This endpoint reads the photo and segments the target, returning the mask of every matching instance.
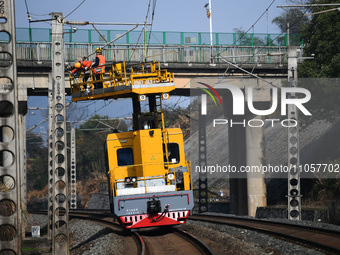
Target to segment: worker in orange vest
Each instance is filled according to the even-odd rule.
[[[84,72],[84,73],[91,68],[92,62],[90,61],[86,61],[87,57],[85,57],[81,58],[76,64],[75,62],[75,69],[70,72],[73,74],[80,72]],[[85,75],[84,80],[85,82],[88,78],[89,76],[88,74],[87,77]]]
[[[90,72],[87,72],[90,70],[92,63],[92,61],[86,61],[87,57],[83,57],[74,65],[75,69],[71,71],[71,75],[72,74],[76,75],[82,72],[84,73],[83,80],[83,82],[87,82],[90,76]],[[90,87],[90,85],[87,86],[83,88],[87,90],[88,94],[89,93]]]
[[[98,47],[96,50],[96,55],[95,62],[92,66],[93,70],[93,72],[96,76],[96,80],[100,80],[102,78],[102,74],[106,73],[105,72],[105,58],[102,54],[102,52],[101,48]],[[95,88],[103,88],[103,84],[102,82],[99,82],[95,83]]]
[[[84,57],[82,58],[74,65],[75,69],[70,72],[73,74],[77,72],[86,71],[91,68],[92,62],[90,61],[86,61],[87,57]]]

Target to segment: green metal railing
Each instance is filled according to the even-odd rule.
[[[210,47],[210,34],[203,32],[152,32],[151,37],[148,31],[146,34],[141,31],[131,31],[110,45],[106,46],[103,53],[107,61],[119,62],[117,61],[143,62],[147,57],[147,61],[171,62],[176,63],[210,63],[210,50],[214,56],[213,63],[223,63],[227,60],[233,63],[246,64],[269,64],[275,66],[280,66],[287,63],[287,49],[288,39],[287,35],[273,34],[253,34],[231,33],[213,33],[213,48]],[[111,41],[119,37],[127,31],[120,30],[99,30],[104,39],[94,30],[89,30],[81,29],[74,33],[70,30],[64,30],[65,54],[65,61],[70,62],[78,61],[81,57],[90,55],[97,47],[101,47],[106,44],[106,41]],[[16,34],[17,60],[22,61],[30,61],[47,62],[51,61],[51,30],[47,28],[16,28]],[[303,43],[298,35],[289,35],[290,45],[295,45],[303,48]],[[0,32],[0,42],[5,42],[10,40],[6,34]],[[147,50],[145,47],[145,39],[147,39]]]
[[[147,38],[148,44],[157,45],[210,45],[210,33],[206,32],[176,32],[154,31],[150,34],[148,30],[144,36],[143,31],[132,31],[115,41],[115,44],[140,45],[144,43],[143,38]],[[288,46],[288,36],[285,34],[275,34],[255,33],[251,34],[237,33],[213,33],[213,44],[216,46],[228,45],[241,46]],[[16,28],[16,34],[17,42],[51,42],[51,29],[45,28]],[[70,29],[66,29],[63,31],[67,32],[64,36],[65,43],[105,43],[105,40],[93,29],[78,29],[75,33]],[[106,40],[110,41],[122,35],[127,30],[99,30]],[[301,40],[299,35],[293,34],[289,36],[290,40],[290,45],[303,46],[303,41]]]

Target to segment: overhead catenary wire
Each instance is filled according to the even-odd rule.
[[[66,14],[65,19],[75,12],[86,0],[83,0],[78,6],[67,15]]]
[[[254,28],[254,27],[262,18],[272,6],[276,0],[273,0],[265,10],[254,23],[250,26],[248,30],[241,35],[233,44],[225,49],[226,50],[221,51],[213,56],[213,58],[217,58],[220,55],[228,50],[228,48],[236,46],[239,41],[245,36],[246,36],[249,31]],[[185,87],[190,83],[192,78],[191,78],[189,82],[183,86]],[[200,73],[202,72],[198,72],[196,75],[196,78]],[[211,64],[207,64],[204,66],[208,66]],[[237,64],[235,67],[238,68]],[[257,75],[252,75],[255,76]]]
[[[69,121],[65,121],[68,123],[85,123],[89,121],[109,121],[116,120],[125,119],[129,119],[129,117],[115,117],[111,118],[106,118],[94,119],[94,118],[87,120],[79,120]]]
[[[147,49],[147,45],[145,44],[148,44],[146,40],[147,40],[146,37],[147,33],[146,26],[144,25],[143,37],[145,38],[143,38],[144,50],[143,48],[144,53],[143,58],[143,62],[147,61],[146,60]],[[150,11],[151,1],[152,0],[149,0],[148,9],[146,13],[145,22],[145,24],[147,23]]]
[[[127,34],[131,32],[135,29],[140,25],[142,25],[143,24],[139,23],[108,23],[98,22],[80,21],[67,21],[66,24],[71,25],[92,25],[98,33],[107,43],[103,46],[100,48],[102,49],[110,45],[114,42],[125,36]],[[98,31],[94,25],[134,25],[136,26],[127,31],[122,34],[114,39],[112,41],[108,42],[107,41],[102,34]],[[93,56],[91,55],[95,54],[95,51],[92,52],[92,53],[87,56],[88,57]],[[144,26],[149,25],[151,24],[145,23]],[[139,39],[138,40],[139,42]]]
[[[247,32],[242,35],[236,42],[234,42],[232,46],[229,47],[231,47],[236,45],[236,43],[242,39],[256,24],[264,15],[273,4],[274,4],[275,0],[273,0],[269,6],[247,31]],[[313,4],[316,1],[314,0],[310,5],[305,11],[304,14],[299,17],[294,23],[289,26],[291,27],[295,25],[295,24],[303,18],[303,16],[309,9]],[[277,87],[273,82],[269,82],[265,80],[264,81],[268,84],[260,87],[257,88],[260,89],[268,85],[269,84],[275,87]],[[267,46],[268,46],[268,42],[267,45],[262,47],[263,48],[258,49],[253,55],[254,56],[263,50]],[[254,71],[247,73],[259,79],[264,79],[252,73]],[[235,66],[233,67],[235,67],[241,70],[242,70],[242,63],[239,65],[232,64]],[[284,34],[284,32],[283,32],[273,39],[270,40],[273,41],[275,40]],[[215,55],[214,58],[215,58],[227,50],[224,50]],[[246,63],[250,60],[249,59],[245,61],[243,62]],[[185,88],[190,82],[190,81],[184,86]],[[198,76],[198,75],[200,72],[195,75]],[[209,64],[205,65],[208,66],[208,65]]]
[[[307,6],[307,7],[303,13],[293,24],[289,24],[288,28],[287,26],[287,31],[289,31],[289,29],[299,22],[305,15],[310,8],[313,7],[313,3],[317,0],[313,0],[313,2]],[[284,31],[282,32],[277,36],[273,39],[272,38],[271,42],[275,40],[284,34],[285,33]],[[266,47],[264,45],[261,49],[260,47],[256,53],[253,54],[255,55],[261,51]]]
[[[31,23],[38,22],[43,22],[47,23],[51,25],[51,23],[46,21],[52,21],[52,19],[37,20],[37,19],[32,20],[30,19],[34,19],[30,16],[29,22]],[[73,9],[70,13],[65,16],[64,15],[64,19],[65,19],[75,12],[86,0],[83,0],[78,6]],[[38,16],[50,16],[51,14],[52,13],[46,14],[32,14],[31,12],[31,15]],[[27,4],[27,0],[25,0],[26,6]]]
[[[236,46],[239,41],[243,39],[243,37],[245,37],[251,29],[253,29],[255,26],[262,18],[268,11],[274,3],[277,0],[273,0],[270,4],[266,9],[254,23],[250,26],[248,30],[247,30],[243,33],[242,34],[231,46],[228,47]],[[226,51],[228,51],[226,50],[228,49],[224,50],[218,53],[217,55],[219,55]]]
[[[93,112],[86,114],[88,115],[84,117],[80,120],[88,119],[87,118],[95,114],[109,105],[113,102],[120,101],[122,100],[115,100],[113,99],[111,100],[105,105],[99,108],[94,110]],[[119,116],[117,117],[122,117],[123,115]],[[125,100],[124,98],[123,100]],[[95,104],[95,101],[94,102]]]
[[[28,21],[29,20],[31,19],[28,6],[27,0],[25,0],[25,4],[28,17]]]
[[[30,15],[33,16],[50,16],[51,14],[50,13],[42,14],[37,14],[30,12]]]
[[[151,25],[149,33],[148,43],[146,51],[146,57],[149,49],[149,45],[151,42],[151,37],[153,24],[155,12],[157,0],[153,0],[152,16],[151,21]]]
[[[270,42],[274,41],[285,33],[285,31],[283,31],[277,36],[273,39],[271,39],[269,43],[268,41],[266,45],[261,47],[257,49],[257,51],[253,54],[251,55],[254,56],[258,54],[258,53],[265,49],[265,48]],[[298,23],[304,16],[306,13],[312,6],[315,1],[315,0],[309,5],[308,5],[306,9],[302,15],[292,24],[291,23],[287,29],[287,30],[291,27]],[[235,67],[240,68],[242,68],[242,63],[238,65],[235,65]],[[243,62],[243,64],[248,62],[250,59],[249,57],[247,60]],[[258,89],[260,89],[268,85],[266,85],[258,87]],[[224,52],[221,52],[214,56],[222,55],[220,54]],[[271,82],[266,82],[269,84],[273,85],[273,83]],[[272,3],[271,6],[273,3],[272,1]],[[255,76],[254,74],[253,76]]]
[[[145,30],[146,29],[148,17],[150,9],[151,4],[151,0],[149,0],[148,7],[147,6],[147,11],[144,24],[144,28],[140,33],[134,48],[130,54],[129,57],[129,59],[133,59],[132,58],[136,52],[137,46],[141,37]],[[143,62],[146,59],[142,59]]]
[[[184,116],[188,119],[190,120],[191,119],[190,115],[184,113],[180,111],[174,107],[164,104],[165,107],[171,109],[171,110],[176,112]]]
[[[103,39],[107,42],[106,40],[96,28],[94,25],[135,25],[135,27],[129,30],[119,37],[109,42],[102,47],[103,48],[111,44],[115,41],[119,39],[129,33],[133,30],[140,25],[144,25],[144,27],[151,25],[153,24],[149,24],[147,21],[151,3],[151,0],[149,0],[148,10],[147,13],[146,18],[144,23],[117,23],[99,22],[79,21],[67,21],[66,24],[71,25],[92,25],[94,28]],[[75,8],[71,13],[64,17],[66,18],[67,17],[77,9],[79,8],[82,3],[84,3],[85,0]],[[131,59],[136,50],[136,46],[132,51],[130,58]],[[155,4],[155,0],[152,1],[154,1],[153,12],[152,18],[154,16]],[[136,45],[137,46],[143,31],[142,30],[140,35],[138,39]],[[88,57],[94,54],[94,52],[88,56]]]
[[[29,20],[29,28],[31,31],[31,22],[42,22],[49,21],[52,19],[40,20],[36,20],[32,21],[31,18],[32,18],[29,11],[27,0],[25,0],[26,9]],[[104,47],[119,39],[121,37],[135,29],[139,24],[132,23],[133,25],[137,25],[132,29],[131,29],[122,35],[118,38],[116,38],[104,46],[102,47]],[[66,18],[76,11],[85,1],[86,0],[83,0],[76,8],[63,18],[65,19]],[[107,106],[112,103],[113,100],[106,104],[100,108],[91,113],[91,115],[95,114],[99,111]],[[33,128],[32,128],[27,132],[29,132],[35,128],[37,126],[45,122],[47,120],[44,120],[38,124]],[[105,25],[107,24],[105,23],[98,23],[92,22],[92,24],[93,28],[94,26],[94,24]],[[130,25],[130,23],[120,23],[117,25]],[[149,25],[151,24],[145,23],[142,25]],[[38,15],[37,13],[37,16],[45,16],[45,14],[43,15]],[[91,24],[90,22],[85,22],[85,23],[90,24]],[[87,114],[87,116],[85,118],[89,117],[89,114]],[[81,22],[83,26],[84,22],[83,22]],[[96,103],[94,102],[93,102],[92,105]],[[85,106],[88,107],[89,105]],[[49,15],[51,14],[46,14]]]
[[[260,16],[252,25],[249,29],[240,36],[240,38],[233,43],[232,46],[234,46],[248,33],[251,29],[255,27],[255,26],[262,18],[268,11],[274,3],[277,0],[273,0],[270,4],[266,9]],[[223,52],[222,50],[221,54]]]
[[[145,61],[147,53],[148,48],[147,46],[150,42],[150,39],[153,22],[155,10],[156,4],[156,0],[153,0],[152,20],[151,23],[147,23],[149,15],[151,3],[151,0],[149,0],[147,11],[144,24],[144,28],[140,33],[135,45],[135,46],[129,56],[129,59],[133,59],[132,58],[136,52],[137,48],[137,44],[138,45],[141,38],[146,29],[147,25],[151,26],[151,28],[149,34],[149,39],[146,46],[144,45],[145,49],[144,50],[144,56],[142,60],[143,61]],[[146,39],[145,37],[144,40]]]
[[[249,32],[250,30],[251,29],[254,29],[254,27],[261,18],[267,13],[267,20],[268,18],[268,8],[272,7],[270,6],[276,1],[274,0],[266,10],[255,22],[250,28],[250,29],[246,31],[248,32],[245,33],[240,37],[238,39],[234,44],[234,46],[237,42],[238,41],[242,39],[242,37],[246,36],[246,33]],[[69,14],[66,17],[70,15],[78,8],[79,8],[79,6],[85,2],[85,0],[79,5],[78,6],[78,7]],[[149,38],[149,44],[151,40],[150,41],[151,33],[150,31]],[[149,4],[152,1],[150,0]],[[217,56],[220,54],[221,54],[220,52]],[[153,13],[154,15],[154,10]],[[26,0],[25,1],[26,3]]]
[[[32,34],[31,20],[32,16],[31,18],[31,13],[30,13],[28,4],[27,0],[25,0],[25,4],[26,10],[28,17],[29,34],[29,38],[30,42],[33,41]],[[36,75],[34,71],[32,75],[33,80],[33,84],[34,83]],[[30,64],[33,68],[34,65],[34,62],[33,57],[30,62]],[[34,48],[30,47],[30,54],[33,55],[33,49]]]

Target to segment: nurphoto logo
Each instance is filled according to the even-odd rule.
[[[246,87],[243,92],[241,88],[228,84],[224,84],[220,89],[226,89],[230,91],[232,95],[232,111],[233,115],[245,115],[245,101],[246,101],[248,109],[251,113],[257,116],[267,116],[275,112],[278,106],[279,97],[278,88],[274,87],[271,88],[272,102],[269,109],[256,109],[254,105],[253,91],[254,87]],[[281,117],[287,115],[287,105],[293,105],[294,109],[299,109],[304,115],[309,116],[313,115],[303,105],[311,100],[311,95],[310,91],[304,88],[294,87],[282,87],[280,90]],[[262,127],[266,122],[270,122],[273,127],[275,122],[281,122],[281,125],[285,127],[293,127],[298,125],[297,121],[293,119],[286,119],[281,121],[277,119],[253,120],[237,122],[235,122],[231,119],[213,119],[213,126],[224,124],[239,125],[254,127]],[[216,106],[217,102],[211,92],[205,88],[199,88],[206,93],[201,95],[201,115],[207,115],[207,94],[211,97]],[[203,85],[212,91],[219,100],[221,106],[223,106],[221,98],[215,89],[211,86],[201,82],[197,82]],[[302,96],[299,97],[295,96],[294,97],[290,96],[298,94]],[[247,96],[247,100],[245,100],[245,93]]]

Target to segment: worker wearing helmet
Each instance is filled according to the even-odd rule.
[[[71,75],[72,74],[76,75],[81,73],[81,71],[84,75],[83,76],[83,82],[87,82],[90,76],[90,74],[88,70],[91,68],[92,62],[93,61],[86,61],[87,57],[83,57],[74,65],[75,69],[71,71]],[[83,88],[87,90],[86,91],[88,94],[90,91],[90,84],[87,84],[87,86],[84,85]]]
[[[90,69],[92,64],[92,61],[85,60],[87,59],[87,57],[83,57],[81,61],[80,62],[82,66],[82,68],[86,71]]]
[[[75,69],[70,72],[73,74],[77,72],[86,71],[91,68],[92,62],[90,61],[86,61],[86,57],[84,57],[79,61],[74,65]]]
[[[102,51],[100,47],[96,48],[96,55],[95,62],[92,66],[93,70],[93,73],[97,74],[96,75],[96,80],[100,80],[102,76],[100,75],[105,73],[105,58],[102,54]],[[102,82],[98,82],[95,84],[95,88],[103,88],[103,84]]]
[[[78,62],[76,62],[74,66],[76,68],[72,70],[71,73],[72,74],[73,74],[80,71],[81,65],[80,61]]]

